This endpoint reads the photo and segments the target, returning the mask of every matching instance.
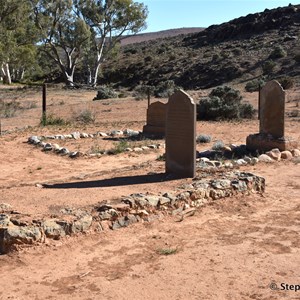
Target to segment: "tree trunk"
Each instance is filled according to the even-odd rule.
[[[66,68],[63,64],[59,63],[60,68],[62,72],[63,76],[65,82],[68,87],[74,87],[74,83],[73,79],[74,75],[75,65],[74,65],[70,68]]]
[[[101,63],[101,61],[105,44],[106,38],[104,35],[100,44],[100,45],[99,49],[97,46],[97,58],[93,72],[93,74],[92,81],[93,79],[92,86],[95,87],[96,87],[98,82],[98,75]]]
[[[11,78],[9,67],[8,63],[3,63],[1,69],[3,76],[3,84],[10,84],[12,83]]]
[[[92,82],[92,86],[95,87],[97,86],[98,80],[98,75],[100,67],[100,63],[101,65],[100,61],[98,61],[93,71]]]

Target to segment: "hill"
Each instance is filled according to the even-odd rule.
[[[182,28],[172,29],[155,32],[144,33],[130,36],[126,36],[125,38],[121,40],[121,45],[123,46],[153,40],[164,38],[172,37],[184,34],[197,33],[204,30],[204,28],[198,27],[193,27],[191,28]]]
[[[290,6],[265,11],[238,18],[226,23],[211,26],[199,32],[157,39],[136,44],[125,45],[117,56],[107,61],[103,66],[103,83],[111,83],[117,86],[124,86],[132,89],[141,84],[157,85],[160,81],[172,80],[178,85],[186,89],[197,89],[208,88],[231,82],[243,83],[253,79],[263,77],[268,79],[279,78],[286,76],[296,79],[300,77],[300,51],[299,47],[300,29],[300,5],[288,5]]]

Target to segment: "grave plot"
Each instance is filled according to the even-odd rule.
[[[241,132],[232,129],[232,124],[223,122],[205,124],[200,122],[196,126],[193,108],[190,112],[188,107],[193,105],[192,101],[186,93],[179,91],[169,99],[176,105],[167,112],[166,148],[164,139],[151,139],[142,135],[137,125],[131,129],[126,122],[123,127],[107,126],[103,130],[96,126],[85,129],[43,130],[27,131],[7,138],[2,145],[2,151],[5,155],[1,176],[1,190],[5,196],[1,203],[1,227],[0,232],[1,252],[6,253],[25,245],[54,242],[58,239],[63,241],[69,236],[84,232],[90,233],[125,227],[135,223],[143,223],[170,216],[179,220],[194,214],[198,209],[217,200],[234,196],[243,198],[254,193],[261,194],[265,189],[264,178],[255,174],[263,164],[258,164],[259,158],[251,156],[242,142],[245,136],[243,127]],[[282,158],[292,165],[292,159],[297,157],[298,150],[294,149],[289,158],[285,158],[274,151],[266,154],[272,162],[276,163]],[[214,137],[205,145],[196,143],[196,132],[207,132]],[[7,147],[12,140],[17,151],[7,151]],[[221,144],[218,139],[226,137],[227,142]],[[125,143],[127,147],[117,148],[117,145]],[[187,108],[177,100],[188,103]],[[212,149],[217,143],[219,149]],[[254,122],[249,124],[254,128]],[[18,167],[10,170],[11,166]],[[98,150],[93,153],[92,148]],[[184,160],[180,155],[184,153]]]

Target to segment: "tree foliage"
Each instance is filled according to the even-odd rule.
[[[76,0],[74,1],[77,14],[83,18],[90,28],[92,36],[91,43],[91,50],[88,54],[93,56],[93,65],[87,66],[91,71],[91,84],[95,87],[97,84],[97,79],[100,66],[103,61],[116,45],[122,39],[125,34],[135,34],[137,33],[146,27],[146,20],[148,13],[147,7],[143,3],[134,2],[131,0]]]
[[[0,0],[0,63],[1,71],[4,83],[11,83],[11,77],[15,80],[19,80],[23,77],[25,70],[32,66],[35,58],[36,52],[35,53],[36,48],[35,44],[36,40],[36,32],[31,15],[29,1],[25,0]]]
[[[82,55],[82,52],[90,37],[90,30],[86,23],[73,12],[73,2],[69,0],[39,0],[34,4],[35,20],[36,26],[38,27],[40,35],[40,40],[44,46],[40,49],[43,51],[58,65],[62,73],[64,79],[67,85],[74,85],[73,79],[75,68]]]
[[[5,82],[10,83],[10,73],[14,80],[19,80],[24,74],[25,70],[29,70],[34,74],[43,73],[40,63],[43,56],[41,52],[45,53],[49,59],[57,65],[67,85],[74,85],[74,75],[76,67],[80,64],[89,76],[88,84],[96,85],[100,66],[104,59],[116,51],[118,42],[122,39],[124,34],[135,34],[147,26],[145,22],[148,13],[146,5],[130,0],[21,0],[0,0],[0,70]],[[48,66],[47,62],[42,61],[42,65]]]

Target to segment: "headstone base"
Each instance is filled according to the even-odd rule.
[[[254,151],[256,150],[264,152],[267,151],[277,148],[281,151],[297,149],[298,145],[297,141],[294,140],[289,138],[283,138],[277,139],[269,135],[259,134],[253,134],[248,136],[247,135],[246,143],[247,149]]]
[[[152,134],[165,135],[165,127],[162,127],[150,125],[144,125],[143,128],[143,133],[148,134]]]

